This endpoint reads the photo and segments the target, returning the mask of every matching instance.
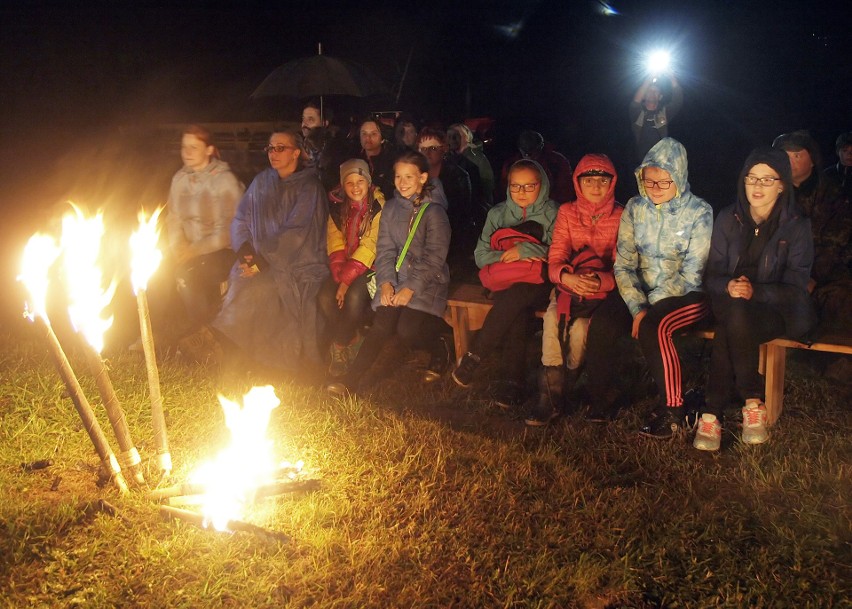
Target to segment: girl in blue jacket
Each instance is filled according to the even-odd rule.
[[[708,203],[691,192],[688,180],[686,149],[673,138],[664,138],[651,148],[635,172],[640,194],[629,200],[621,217],[614,270],[618,291],[610,294],[592,316],[589,329],[586,366],[592,403],[592,418],[604,419],[612,414],[618,395],[613,388],[613,365],[618,359],[617,339],[628,334],[639,341],[641,349],[662,397],[661,404],[641,433],[656,438],[669,438],[683,423],[683,398],[680,359],[673,340],[675,334],[705,319],[710,313],[702,287],[702,279],[709,249],[713,220],[712,209]]]
[[[816,318],[807,289],[814,253],[811,223],[796,206],[789,159],[783,150],[761,148],[753,151],[746,161],[739,178],[737,203],[721,211],[714,226],[705,281],[716,323],[704,412],[699,420],[694,445],[698,450],[719,450],[721,435],[721,416],[735,389],[740,399],[744,400],[742,437],[743,443],[758,444],[767,440],[764,386],[758,371],[759,345],[782,335],[799,340],[815,326]]]

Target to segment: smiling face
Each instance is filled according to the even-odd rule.
[[[509,175],[508,179],[510,194],[513,201],[523,209],[531,205],[537,200],[541,190],[541,177],[538,172],[530,168],[524,167],[520,167],[513,170]],[[517,193],[513,191],[517,189]]]
[[[270,166],[277,171],[280,177],[286,177],[295,172],[298,167],[298,160],[301,153],[292,137],[288,134],[284,133],[273,133],[269,141],[270,147],[285,147],[280,153],[270,148],[268,155]]]
[[[200,139],[196,136],[188,133],[182,136],[181,145],[181,156],[184,166],[195,171],[199,171],[205,168],[209,163],[215,148],[211,145],[207,145]]]
[[[367,194],[369,185],[367,179],[359,173],[351,173],[344,179],[343,186],[346,196],[353,201],[362,201]]]
[[[673,199],[677,194],[677,188],[672,179],[670,173],[658,167],[652,166],[648,166],[643,169],[642,176],[645,191],[648,197],[656,206],[667,202]],[[667,189],[662,187],[667,185]]]
[[[579,178],[580,189],[584,197],[593,204],[596,205],[600,203],[605,199],[610,187],[612,181],[611,177],[596,175],[598,176],[583,176]]]
[[[420,193],[428,178],[428,173],[421,173],[416,165],[409,163],[399,162],[394,165],[395,174],[394,185],[403,197],[408,198]]]
[[[643,100],[643,104],[646,110],[652,112],[658,109],[662,96],[661,90],[656,86],[650,86],[647,90]]]
[[[779,174],[767,164],[761,163],[752,167],[746,175],[745,192],[754,218],[767,218],[783,189]],[[761,185],[761,180],[767,181],[772,180],[772,184],[768,186]],[[753,178],[757,178],[754,184],[748,184]]]
[[[382,138],[381,131],[378,124],[373,121],[366,121],[361,125],[359,133],[360,143],[362,147],[368,156],[377,156],[381,151]]]

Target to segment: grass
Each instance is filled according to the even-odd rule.
[[[581,607],[849,607],[852,592],[849,390],[814,373],[805,356],[789,362],[785,413],[767,445],[744,447],[727,431],[720,454],[699,454],[683,439],[666,443],[639,438],[634,432],[651,402],[647,397],[609,426],[595,426],[573,416],[545,430],[530,429],[492,406],[481,385],[470,393],[447,384],[423,388],[416,379],[417,360],[404,361],[371,397],[341,400],[282,379],[274,382],[282,404],[273,414],[270,431],[280,458],[305,460],[307,477],[321,480],[319,491],[270,498],[257,505],[246,520],[292,537],[286,544],[245,533],[217,533],[160,518],[158,507],[138,492],[122,497],[111,487],[96,486],[98,460],[40,340],[23,321],[0,335],[0,519],[0,607]],[[228,439],[216,392],[235,397],[263,378],[233,371],[222,375],[169,356],[161,361],[160,373],[177,482]],[[142,355],[118,352],[110,356],[111,376],[147,467],[153,467],[153,447]],[[79,376],[108,436],[113,438],[89,377]],[[51,458],[50,468],[26,472],[20,464]],[[118,508],[115,516],[97,508],[101,498]],[[69,355],[76,370],[84,368],[73,349]]]

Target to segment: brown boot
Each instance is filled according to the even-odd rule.
[[[561,414],[565,382],[565,369],[561,366],[548,366],[540,369],[538,379],[539,392],[538,401],[533,405],[524,422],[530,426],[545,426]]]

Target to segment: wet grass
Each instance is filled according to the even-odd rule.
[[[96,486],[98,460],[43,346],[24,324],[4,333],[0,357],[0,520],[0,607],[672,607],[848,607],[852,591],[852,542],[848,390],[814,373],[806,360],[789,362],[785,413],[767,445],[743,446],[728,432],[720,454],[700,454],[684,439],[663,442],[641,439],[634,432],[651,401],[646,397],[609,426],[596,426],[572,416],[545,430],[531,430],[490,404],[482,382],[470,393],[446,383],[424,388],[417,380],[418,359],[405,360],[369,397],[340,400],[285,380],[274,381],[282,404],[273,414],[270,431],[280,458],[305,460],[307,477],[321,480],[319,490],[265,499],[246,520],[291,537],[289,544],[246,533],[218,533],[161,518],[157,506],[138,491],[122,497],[111,487]],[[216,392],[235,397],[265,378],[231,370],[225,375],[167,356],[159,366],[176,481],[228,439]],[[142,355],[119,353],[110,355],[110,372],[151,479],[154,455]],[[79,376],[108,436],[112,437],[91,379]],[[20,464],[51,458],[49,468],[26,472]],[[115,516],[102,509],[101,499],[117,508]]]

